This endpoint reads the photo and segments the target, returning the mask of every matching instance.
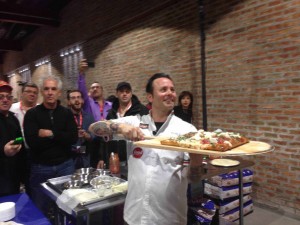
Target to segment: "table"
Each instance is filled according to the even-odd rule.
[[[126,194],[121,194],[116,196],[99,201],[91,203],[92,204],[83,205],[79,205],[72,210],[72,215],[76,220],[76,224],[79,225],[88,225],[90,222],[90,216],[92,213],[100,211],[120,205],[124,203],[125,202]],[[45,182],[42,185],[42,186],[46,195],[49,196],[55,203],[60,194]],[[62,224],[66,224],[67,222],[67,213],[57,207],[56,209],[57,217],[56,219],[55,217],[55,224],[57,225]]]
[[[20,194],[12,195],[1,197],[0,198],[0,203],[7,202],[15,202],[16,216],[10,221],[12,221],[26,225],[51,225],[50,221],[46,218],[43,214],[34,204],[28,196],[27,194],[23,193]]]
[[[114,197],[103,200],[90,204],[84,206],[78,205],[72,212],[72,216],[76,218],[76,225],[86,224],[90,224],[90,214],[119,205],[125,202],[126,195],[120,195]],[[242,158],[237,157],[233,159],[240,161],[240,165],[229,167],[224,167],[214,166],[209,163],[204,167],[205,171],[201,178],[203,181],[208,178],[218,175],[231,172],[231,171],[238,170],[239,172],[239,186],[240,216],[239,221],[241,225],[243,225],[243,176],[242,169],[253,166],[255,164],[251,161],[242,159]],[[46,182],[41,184],[42,185],[46,194],[54,201],[56,201],[60,194],[52,188]],[[62,220],[66,222],[66,215],[61,209],[57,209],[61,217],[63,217]],[[61,218],[56,219],[55,224],[61,224]]]
[[[205,171],[201,178],[204,182],[204,180],[214,176],[222,174],[231,172],[237,170],[239,175],[238,179],[239,181],[239,185],[238,183],[239,189],[239,225],[243,225],[244,224],[243,205],[243,176],[242,169],[250,167],[254,165],[254,162],[240,158],[234,158],[234,159],[239,161],[241,163],[237,166],[225,167],[214,166],[209,163],[209,162],[204,166]]]

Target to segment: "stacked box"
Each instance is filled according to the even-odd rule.
[[[205,182],[204,191],[205,195],[214,201],[218,209],[219,218],[220,217],[228,221],[235,221],[239,219],[239,186],[238,184],[239,180],[239,176],[238,171],[232,171],[234,172],[219,175],[208,179]],[[248,169],[243,169],[243,201],[244,215],[248,214],[253,211],[253,203],[250,194],[252,192],[253,172]]]
[[[216,210],[216,209],[215,205],[213,201],[202,197],[195,197],[191,199],[189,199],[188,204],[189,208],[188,209],[188,225],[210,225],[213,217],[214,217]]]

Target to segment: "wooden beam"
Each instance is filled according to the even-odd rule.
[[[5,51],[21,51],[23,50],[22,45],[23,44],[19,41],[9,40],[0,40],[0,50]]]
[[[28,8],[22,7],[16,4],[10,3],[6,3],[0,2],[0,21],[16,23],[28,24],[32,25],[41,26],[53,26],[57,27],[60,23],[58,19],[52,14],[50,12],[43,9],[37,8]]]

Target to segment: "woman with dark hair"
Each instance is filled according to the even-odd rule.
[[[174,109],[174,113],[176,116],[189,123],[192,123],[192,113],[193,97],[192,93],[188,91],[182,91],[179,96],[178,102],[178,106],[175,106]]]

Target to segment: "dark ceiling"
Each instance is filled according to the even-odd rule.
[[[24,40],[37,29],[43,26],[47,26],[58,27],[61,21],[59,16],[61,11],[71,0],[0,0],[0,64],[4,63],[3,62],[3,58],[6,52],[11,51],[22,51],[23,47]]]

